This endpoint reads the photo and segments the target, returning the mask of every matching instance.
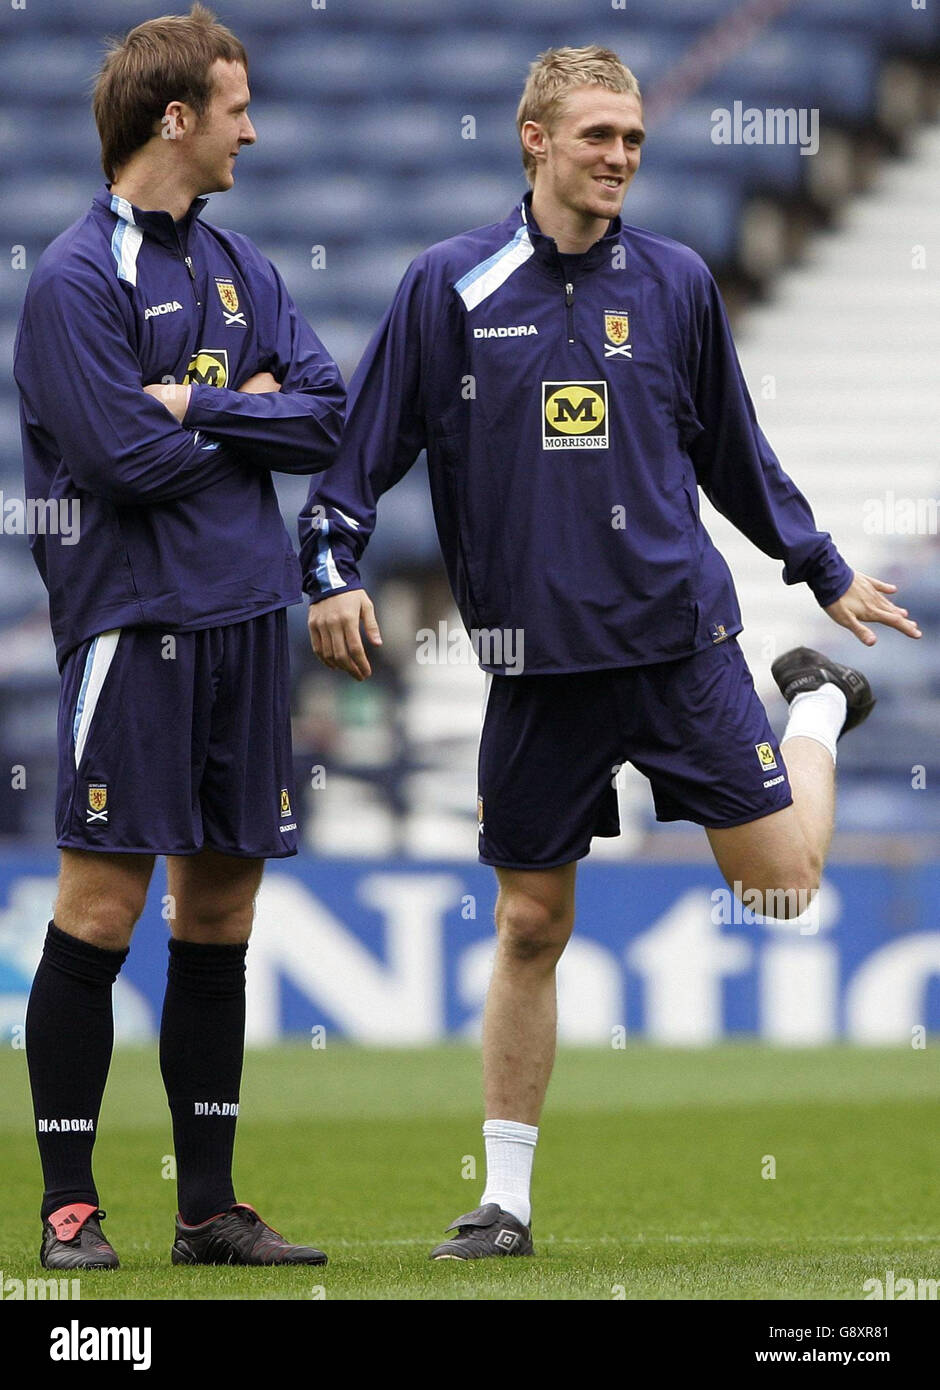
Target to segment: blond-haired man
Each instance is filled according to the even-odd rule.
[[[675,241],[620,223],[620,206],[639,167],[645,131],[638,83],[612,51],[592,47],[549,50],[533,64],[517,116],[529,192],[505,220],[436,245],[413,262],[353,378],[347,427],[336,465],[314,485],[301,523],[312,648],[326,664],[362,680],[371,673],[361,635],[380,641],[373,606],[361,586],[356,565],[375,523],[375,503],[426,446],[437,527],[455,599],[490,677],[479,760],[480,859],[496,868],[498,945],[483,1026],[487,1182],[479,1207],[457,1219],[433,1259],[532,1254],[529,1174],[556,1043],[555,967],[573,928],[576,861],[589,852],[591,836],[619,833],[613,772],[628,759],[649,777],[659,820],[689,819],[704,827],[722,873],[740,894],[772,894],[788,916],[805,908],[817,885],[832,828],[836,739],[867,716],[873,702],[866,678],[802,647],[779,659],[773,671],[792,707],[784,740],[776,741],[735,639],[742,625],[731,576],[699,520],[698,487],[762,550],[784,561],[786,582],[806,582],[832,618],[871,643],[870,621],[919,637],[915,624],[886,597],[894,587],[851,571],[783,471],[757,425],[716,286],[700,257]]]

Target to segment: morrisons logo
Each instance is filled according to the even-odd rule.
[[[607,382],[603,381],[576,381],[572,382],[542,382],[543,449],[605,449],[609,447]]]
[[[228,380],[228,355],[226,350],[200,349],[191,359],[182,384],[204,384],[217,387],[226,387]]]

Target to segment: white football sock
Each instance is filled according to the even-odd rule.
[[[493,1201],[511,1214],[525,1226],[529,1225],[531,1217],[530,1190],[531,1175],[539,1127],[507,1120],[486,1120],[483,1126],[487,1165],[486,1189],[481,1199],[481,1206]]]
[[[792,700],[789,707],[789,719],[780,745],[794,737],[805,737],[823,744],[836,764],[836,743],[846,718],[847,703],[845,694],[839,687],[829,681],[816,690],[801,693]]]

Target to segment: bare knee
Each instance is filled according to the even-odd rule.
[[[254,896],[248,899],[215,904],[207,900],[201,900],[196,903],[189,902],[179,909],[170,924],[173,935],[181,939],[208,944],[240,944],[249,940],[254,916]]]
[[[731,885],[735,894],[743,904],[761,916],[781,920],[797,918],[807,911],[815,899],[819,889],[821,877],[821,864],[810,854],[806,858],[762,874],[752,874],[746,882],[736,881]]]
[[[104,949],[123,949],[128,945],[135,925],[143,911],[153,864],[153,857],[77,851],[63,851],[54,918],[56,925],[68,934]]]
[[[237,859],[206,851],[201,855],[186,859],[171,859],[168,864],[171,931],[176,938],[206,944],[241,944],[249,939],[254,918],[255,900],[263,872],[263,861]]]
[[[497,906],[496,917],[500,951],[516,962],[522,964],[538,963],[546,967],[554,966],[561,955],[570,937],[573,926],[573,905],[564,897],[545,900],[520,892],[501,894]]]

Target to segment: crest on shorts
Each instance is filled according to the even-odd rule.
[[[477,813],[479,826],[481,833],[483,830],[484,821],[483,800],[482,795],[477,797]]]
[[[94,821],[107,822],[108,814],[107,806],[108,802],[108,789],[106,784],[93,784],[89,783],[87,791],[87,803],[86,822],[90,823]]]
[[[767,771],[775,770],[778,766],[773,748],[771,744],[767,742],[763,742],[755,745],[755,748],[762,770]]]
[[[292,814],[289,793],[286,788],[282,788],[280,792],[280,814],[282,818],[288,817]]]

